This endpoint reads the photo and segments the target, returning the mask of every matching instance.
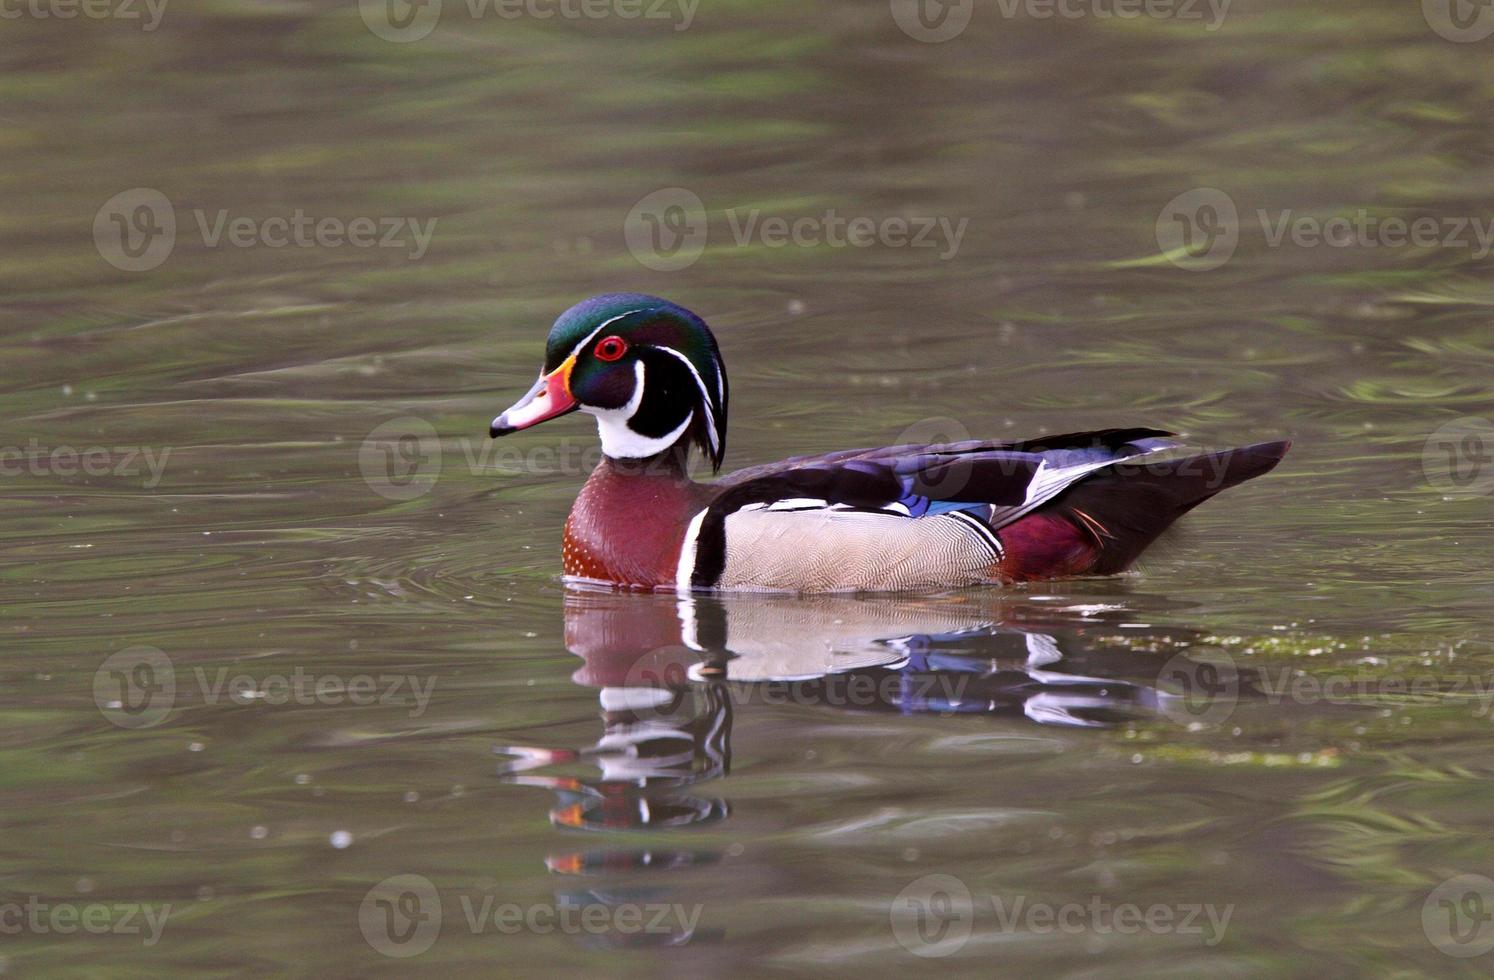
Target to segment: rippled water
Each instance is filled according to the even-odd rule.
[[[1453,44],[1414,5],[1233,3],[1216,31],[1191,19],[1007,16],[984,0],[952,41],[916,41],[885,3],[702,1],[691,19],[476,17],[449,0],[428,37],[383,40],[377,4],[181,2],[151,31],[120,17],[0,20],[0,231],[4,665],[0,670],[0,969],[15,974],[506,972],[903,974],[931,952],[959,972],[1182,975],[1487,973],[1494,932],[1490,850],[1491,646],[1490,263],[1461,219],[1491,220],[1490,40]],[[1297,446],[1279,470],[1200,509],[1130,577],[931,597],[723,600],[571,593],[559,585],[559,527],[595,451],[580,417],[489,444],[487,421],[532,381],[549,321],[577,298],[618,287],[660,293],[703,313],[721,338],[734,390],[729,467],[876,442],[1158,424],[1215,447],[1288,436]],[[743,223],[833,212],[885,229],[891,217],[949,230],[933,247],[781,245]],[[640,262],[638,241],[680,230],[681,200],[629,225],[635,203],[667,187],[698,196],[709,226],[698,260],[669,272]],[[138,189],[157,191],[178,223],[170,254],[122,252],[119,228],[156,242],[161,214]],[[299,213],[343,230],[311,247],[264,243]],[[1344,248],[1288,232],[1338,216],[1370,229]],[[412,219],[389,248],[347,241],[355,219]],[[1437,244],[1387,242],[1386,218],[1435,221]],[[701,654],[684,643],[684,623],[710,634]],[[1121,905],[1156,917],[1129,929]]]

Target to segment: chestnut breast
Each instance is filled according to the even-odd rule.
[[[578,496],[566,522],[563,541],[563,568],[566,575],[638,587],[674,585],[684,532],[691,518],[708,503],[713,492],[675,471],[652,472],[605,459],[595,469]]]

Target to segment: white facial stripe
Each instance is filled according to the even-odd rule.
[[[707,418],[707,427],[710,441],[714,451],[719,451],[719,444],[710,395],[701,376],[689,358],[675,349],[661,345],[651,345],[656,349],[672,355],[682,362],[690,371],[699,389]]]
[[[704,519],[708,513],[709,507],[696,514],[687,527],[683,541],[676,576],[677,589],[682,592],[688,592],[692,586],[692,578],[696,562],[697,542]]]
[[[631,310],[608,319],[599,325],[573,348],[570,355],[572,357],[578,356],[579,352],[606,327],[612,323],[636,313],[641,312],[644,308]]]

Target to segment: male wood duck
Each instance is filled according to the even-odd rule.
[[[563,535],[563,570],[568,581],[650,589],[811,592],[919,590],[1122,572],[1176,519],[1217,492],[1271,470],[1291,445],[1276,441],[1196,457],[1159,456],[1179,445],[1166,431],[1142,428],[1116,428],[1012,442],[967,442],[850,450],[751,467],[712,483],[697,483],[687,475],[688,454],[697,447],[719,473],[726,445],[728,385],[717,342],[701,317],[665,299],[630,292],[595,296],[562,313],[549,333],[541,376],[528,393],[491,423],[494,438],[579,410],[596,418],[604,455],[572,507]]]

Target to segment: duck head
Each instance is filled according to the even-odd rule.
[[[593,297],[570,308],[557,319],[548,336],[544,364],[537,382],[521,399],[493,420],[490,433],[496,438],[578,410],[596,417],[604,454],[617,459],[646,459],[680,446],[697,445],[717,470],[724,455],[727,417],[727,379],[716,341],[704,321],[690,311],[659,297],[629,293],[613,293]]]

